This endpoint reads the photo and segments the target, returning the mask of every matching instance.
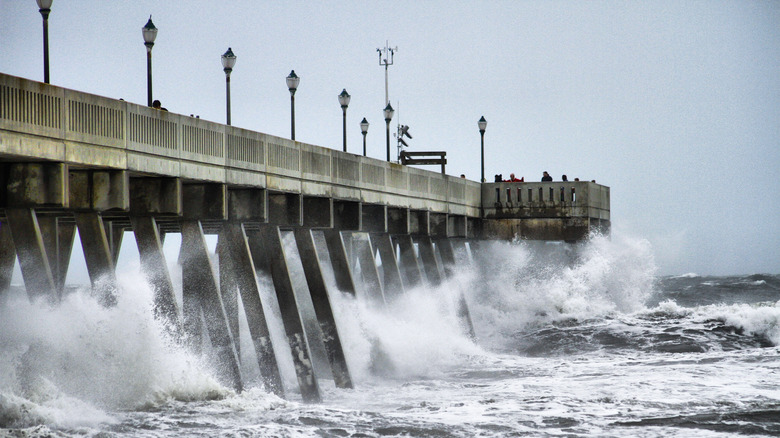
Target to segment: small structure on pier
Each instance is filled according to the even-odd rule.
[[[609,187],[591,182],[569,181],[536,183],[512,182],[483,183],[481,192],[482,214],[482,224],[481,237],[488,239],[511,239],[515,237],[523,239],[573,242],[585,239],[593,232],[608,234],[610,230],[610,210]]]

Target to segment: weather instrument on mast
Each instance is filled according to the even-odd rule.
[[[385,67],[385,105],[390,103],[389,99],[388,88],[388,66],[393,64],[394,53],[398,51],[398,47],[393,48],[389,47],[387,40],[385,48],[376,48],[379,56],[379,65]]]

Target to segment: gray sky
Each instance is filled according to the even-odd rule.
[[[349,151],[362,151],[359,123],[364,116],[369,120],[368,155],[385,157],[384,108],[384,72],[375,49],[388,43],[399,48],[389,72],[390,100],[397,111],[391,126],[399,122],[410,126],[411,150],[447,150],[448,173],[480,179],[478,118],[486,116],[486,177],[513,172],[535,182],[546,169],[558,180],[561,174],[610,185],[613,231],[650,240],[661,273],[739,274],[780,272],[780,42],[780,1],[666,1],[638,2],[520,1],[265,2],[255,1],[54,1],[49,22],[52,84],[140,103],[146,102],[146,64],[141,29],[151,13],[159,32],[153,51],[154,92],[170,111],[225,122],[225,83],[219,56],[230,46],[238,57],[231,79],[233,125],[285,137],[290,135],[290,104],[285,78],[292,68],[302,78],[296,97],[296,138],[307,143],[341,149],[341,116],[337,96],[344,87],[353,96],[347,112]],[[42,81],[41,18],[34,1],[0,0],[0,72]]]

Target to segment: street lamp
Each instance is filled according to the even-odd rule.
[[[344,88],[343,91],[338,95],[338,99],[342,109],[343,113],[343,151],[346,152],[347,148],[346,113],[348,105],[352,97],[347,93]]]
[[[291,72],[286,78],[286,82],[291,95],[291,139],[295,141],[295,122],[294,99],[294,95],[297,89],[300,79],[295,73],[292,69]]]
[[[222,66],[226,76],[226,113],[227,125],[231,125],[231,112],[230,89],[230,75],[234,66],[236,62],[236,57],[232,51],[230,47],[228,49],[221,57]]]
[[[384,114],[386,123],[386,141],[387,161],[390,162],[390,133],[389,126],[393,116],[394,110],[389,102],[388,103],[384,110]]]
[[[154,25],[151,19],[151,14],[145,26],[142,28],[142,32],[147,53],[147,104],[151,107],[153,102],[152,93],[152,48],[157,35],[158,30]]]
[[[52,0],[36,0],[43,20],[43,43],[44,65],[44,82],[48,84],[49,82],[50,84],[49,69],[48,35],[48,17],[51,10]]]
[[[369,126],[369,122],[367,121],[365,117],[364,117],[360,123],[361,130],[363,137],[363,155],[365,158],[366,154],[366,137],[368,130]]]
[[[486,128],[487,122],[483,115],[478,122],[478,125],[481,137],[481,181],[482,183],[486,182],[485,178],[484,167],[484,135]]]

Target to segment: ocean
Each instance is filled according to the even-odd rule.
[[[152,315],[152,293],[136,266],[123,266],[118,275],[121,291],[116,307],[103,308],[84,287],[70,292],[57,306],[29,301],[20,287],[0,298],[0,437],[396,437],[677,437],[780,436],[780,274],[759,274],[743,276],[658,275],[650,244],[642,239],[615,235],[575,245],[522,242],[488,244],[460,260],[453,276],[438,287],[414,288],[383,308],[335,291],[330,296],[355,389],[337,389],[328,373],[321,346],[310,346],[324,402],[310,405],[301,401],[282,331],[267,279],[259,279],[288,398],[284,400],[264,390],[243,317],[241,323],[242,372],[247,389],[239,394],[220,382],[206,360],[182,349]],[[476,337],[471,339],[458,316],[457,303],[462,295],[468,304]]]

